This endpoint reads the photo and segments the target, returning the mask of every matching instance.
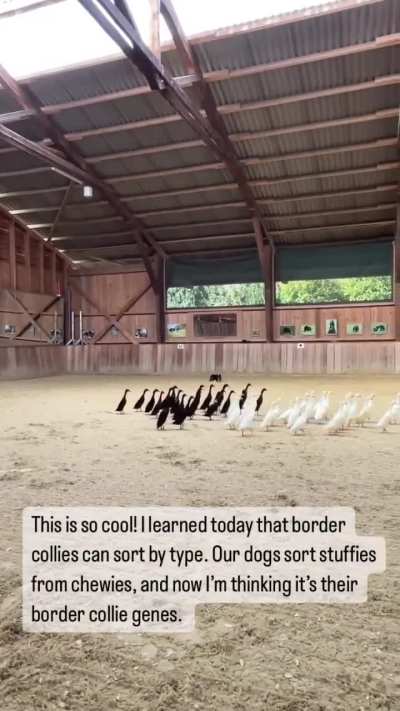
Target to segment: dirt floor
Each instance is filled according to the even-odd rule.
[[[0,508],[0,711],[38,711],[62,709],[69,711],[156,711],[173,710],[365,711],[400,710],[399,634],[400,630],[400,483],[399,479],[400,425],[382,434],[370,426],[329,437],[317,426],[309,426],[304,436],[292,437],[283,426],[266,433],[258,431],[248,437],[226,430],[222,422],[207,422],[199,416],[182,431],[171,428],[158,433],[149,417],[129,411],[125,417],[112,414],[124,387],[130,387],[132,401],[144,387],[175,384],[162,378],[93,376],[89,377],[64,377],[0,383]],[[190,635],[165,636],[129,635],[24,635],[20,624],[21,540],[21,510],[28,505],[132,505],[136,504],[210,506],[343,505],[356,507],[358,533],[385,536],[387,547],[387,573],[370,577],[368,603],[360,605],[258,605],[204,606],[197,609],[197,629]],[[255,393],[265,383],[269,400],[280,396],[285,401],[308,390],[332,390],[334,404],[348,391],[377,394],[372,417],[381,415],[400,386],[398,378],[373,376],[361,378],[250,378]],[[189,393],[200,382],[200,378],[174,380]],[[238,389],[246,382],[233,376],[228,381]]]

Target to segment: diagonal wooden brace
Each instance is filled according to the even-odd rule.
[[[49,339],[50,335],[39,322],[38,319],[50,308],[60,300],[60,296],[53,297],[42,309],[31,316],[31,315],[23,303],[12,290],[7,290],[7,292],[18,305],[21,309],[28,320],[17,332],[10,337],[10,341],[20,338],[31,325],[35,327],[37,326],[46,338]]]

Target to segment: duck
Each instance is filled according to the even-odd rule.
[[[145,400],[146,393],[150,391],[149,390],[148,388],[145,388],[142,394],[136,402],[133,407],[133,409],[140,411],[141,411],[143,405]]]
[[[256,402],[253,398],[244,409],[242,407],[238,428],[241,432],[243,436],[254,428],[255,424],[256,406]]]
[[[257,397],[255,412],[257,415],[263,403],[264,396],[264,392],[268,391],[267,390],[267,388],[263,387],[258,398]]]
[[[208,393],[200,407],[201,410],[204,410],[208,408],[212,400],[212,389],[216,386],[213,384],[212,383],[209,387]]]
[[[170,387],[165,398],[162,403],[162,409],[166,408],[171,406],[175,399],[175,389],[176,391],[178,386],[174,385],[174,386]]]
[[[370,413],[374,402],[375,394],[371,393],[372,394],[368,395],[360,409],[360,410],[354,421],[357,425],[363,426],[370,418]]]
[[[125,389],[125,390],[122,398],[118,404],[116,410],[116,412],[121,413],[123,412],[125,407],[127,403],[127,393],[130,392],[130,389]]]
[[[231,390],[222,406],[221,411],[221,415],[226,416],[230,408],[231,402],[231,398],[235,391]]]
[[[204,416],[209,418],[210,422],[211,420],[213,415],[217,413],[220,405],[220,403],[216,400],[210,404],[207,409],[204,413]]]
[[[152,415],[150,416],[156,416],[161,409],[162,409],[162,405],[164,396],[164,391],[160,391],[158,400],[150,414]]]
[[[167,420],[170,411],[169,407],[167,407],[162,409],[159,413],[156,424],[157,430],[164,430],[165,428],[165,424]]]
[[[276,423],[278,416],[279,418],[280,408],[279,404],[281,399],[277,399],[271,403],[271,405],[264,417],[264,418],[260,425],[260,428],[266,431],[272,426]]]
[[[323,392],[321,397],[316,404],[315,409],[314,415],[314,419],[318,422],[324,422],[327,418],[327,414],[329,410],[330,403],[329,399],[330,391]]]
[[[180,402],[175,409],[173,413],[173,424],[179,425],[180,429],[184,429],[184,422],[187,417],[187,410],[185,404],[186,394],[183,394],[182,398]]]
[[[230,429],[236,429],[238,424],[239,424],[241,412],[239,404],[239,397],[235,396],[235,397],[231,402],[229,410],[227,414],[227,427]]]
[[[393,414],[393,403],[390,407],[384,414],[376,424],[376,428],[380,430],[381,432],[385,432],[387,430],[387,426],[390,424]]]
[[[250,386],[251,388],[251,383],[248,383],[242,391],[241,396],[239,402],[240,409],[243,409],[243,407],[247,399],[248,395],[248,390]]]
[[[191,401],[190,408],[189,406],[189,402],[187,407],[188,411],[188,416],[191,420],[192,419],[196,412],[199,406],[204,385],[200,385]]]
[[[352,422],[356,419],[358,411],[358,405],[361,395],[357,392],[350,401],[344,426],[347,427],[351,426]]]
[[[217,403],[217,410],[219,409],[223,400],[225,394],[225,390],[229,387],[229,384],[224,384],[223,388],[216,394],[213,404]]]
[[[283,414],[286,416],[287,426],[290,429],[294,424],[301,412],[304,407],[304,402],[297,397],[294,402],[293,406],[290,409],[290,411],[286,410]],[[282,415],[282,419],[284,419]]]
[[[336,434],[340,430],[344,428],[344,424],[346,420],[350,401],[345,399],[339,406],[338,410],[336,412],[328,422],[324,426],[324,431],[328,434]]]
[[[152,395],[145,408],[145,413],[148,414],[152,411],[155,404],[155,396],[159,391],[158,389],[154,389],[152,393]]]
[[[300,413],[289,430],[291,434],[295,435],[301,432],[304,432],[305,427],[308,421],[310,409],[306,406]]]

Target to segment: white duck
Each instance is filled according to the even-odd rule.
[[[255,414],[256,406],[256,400],[254,397],[242,411],[239,422],[238,428],[241,432],[243,437],[247,432],[250,432],[256,425],[255,421],[256,413]]]
[[[393,416],[393,411],[395,406],[392,403],[389,408],[375,425],[377,429],[384,433],[387,429],[388,423],[389,425],[391,421]]]
[[[301,412],[290,429],[290,433],[294,435],[299,434],[297,433],[303,432],[309,418],[309,414],[310,410],[306,405]]]
[[[275,424],[279,416],[280,408],[279,404],[280,400],[279,399],[272,402],[260,425],[260,429],[264,429],[266,431]]]
[[[357,416],[356,416],[354,420],[356,424],[363,426],[370,418],[370,413],[374,402],[375,394],[371,393],[365,400],[361,407],[359,412]]]
[[[392,403],[393,407],[392,414],[391,424],[400,424],[400,393],[397,393],[395,400]]]
[[[288,428],[291,428],[298,417],[303,407],[303,401],[300,400],[300,398],[296,398],[295,402],[287,419],[287,424]]]
[[[357,417],[359,400],[361,396],[358,392],[352,398],[349,405],[346,419],[344,425],[345,427],[349,427]]]
[[[349,401],[345,399],[340,405],[337,411],[324,427],[327,434],[333,434],[337,433],[341,428],[342,430],[347,417],[349,406]]]
[[[318,401],[316,405],[314,415],[314,419],[318,422],[322,422],[326,420],[329,409],[330,403],[329,394],[330,396],[330,391],[323,392],[321,397]]]
[[[239,423],[241,415],[241,412],[239,404],[239,397],[235,396],[231,401],[230,407],[227,414],[227,419],[226,424],[229,429],[236,429]]]

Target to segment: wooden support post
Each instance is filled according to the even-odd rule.
[[[62,262],[62,267],[61,288],[61,293],[63,296],[66,292],[68,287],[68,274],[69,272],[68,265],[67,261],[63,259]]]
[[[273,315],[274,293],[274,271],[273,267],[274,261],[274,249],[272,241],[265,245],[264,241],[262,227],[258,218],[253,218],[253,224],[255,237],[259,259],[264,280],[265,298],[265,337],[267,342],[273,341]]]
[[[51,250],[50,255],[50,262],[51,284],[51,293],[53,294],[57,294],[58,290],[57,285],[57,276],[56,265],[57,255],[55,251],[56,250]]]
[[[9,269],[10,287],[14,292],[17,287],[17,275],[16,252],[16,236],[15,223],[12,219],[9,224]]]
[[[149,0],[150,6],[150,47],[153,54],[160,60],[161,55],[160,30],[160,0]]]
[[[164,343],[166,339],[165,312],[165,301],[166,297],[165,288],[165,260],[162,258],[158,258],[158,273],[156,298],[157,302],[157,334],[159,343]]]
[[[270,342],[274,341],[274,333],[273,310],[275,299],[275,271],[274,267],[275,261],[275,249],[273,243],[264,245],[264,249],[266,269],[265,298],[266,300],[265,306],[266,314],[266,340]]]
[[[25,291],[30,292],[32,287],[31,257],[31,238],[29,230],[24,231],[24,255],[25,277]]]
[[[45,280],[44,276],[45,272],[44,267],[44,243],[41,239],[37,243],[38,266],[39,280],[39,293],[45,293]]]
[[[397,226],[393,249],[393,258],[394,262],[393,269],[393,296],[395,307],[395,336],[396,340],[400,340],[400,201],[397,206]]]

